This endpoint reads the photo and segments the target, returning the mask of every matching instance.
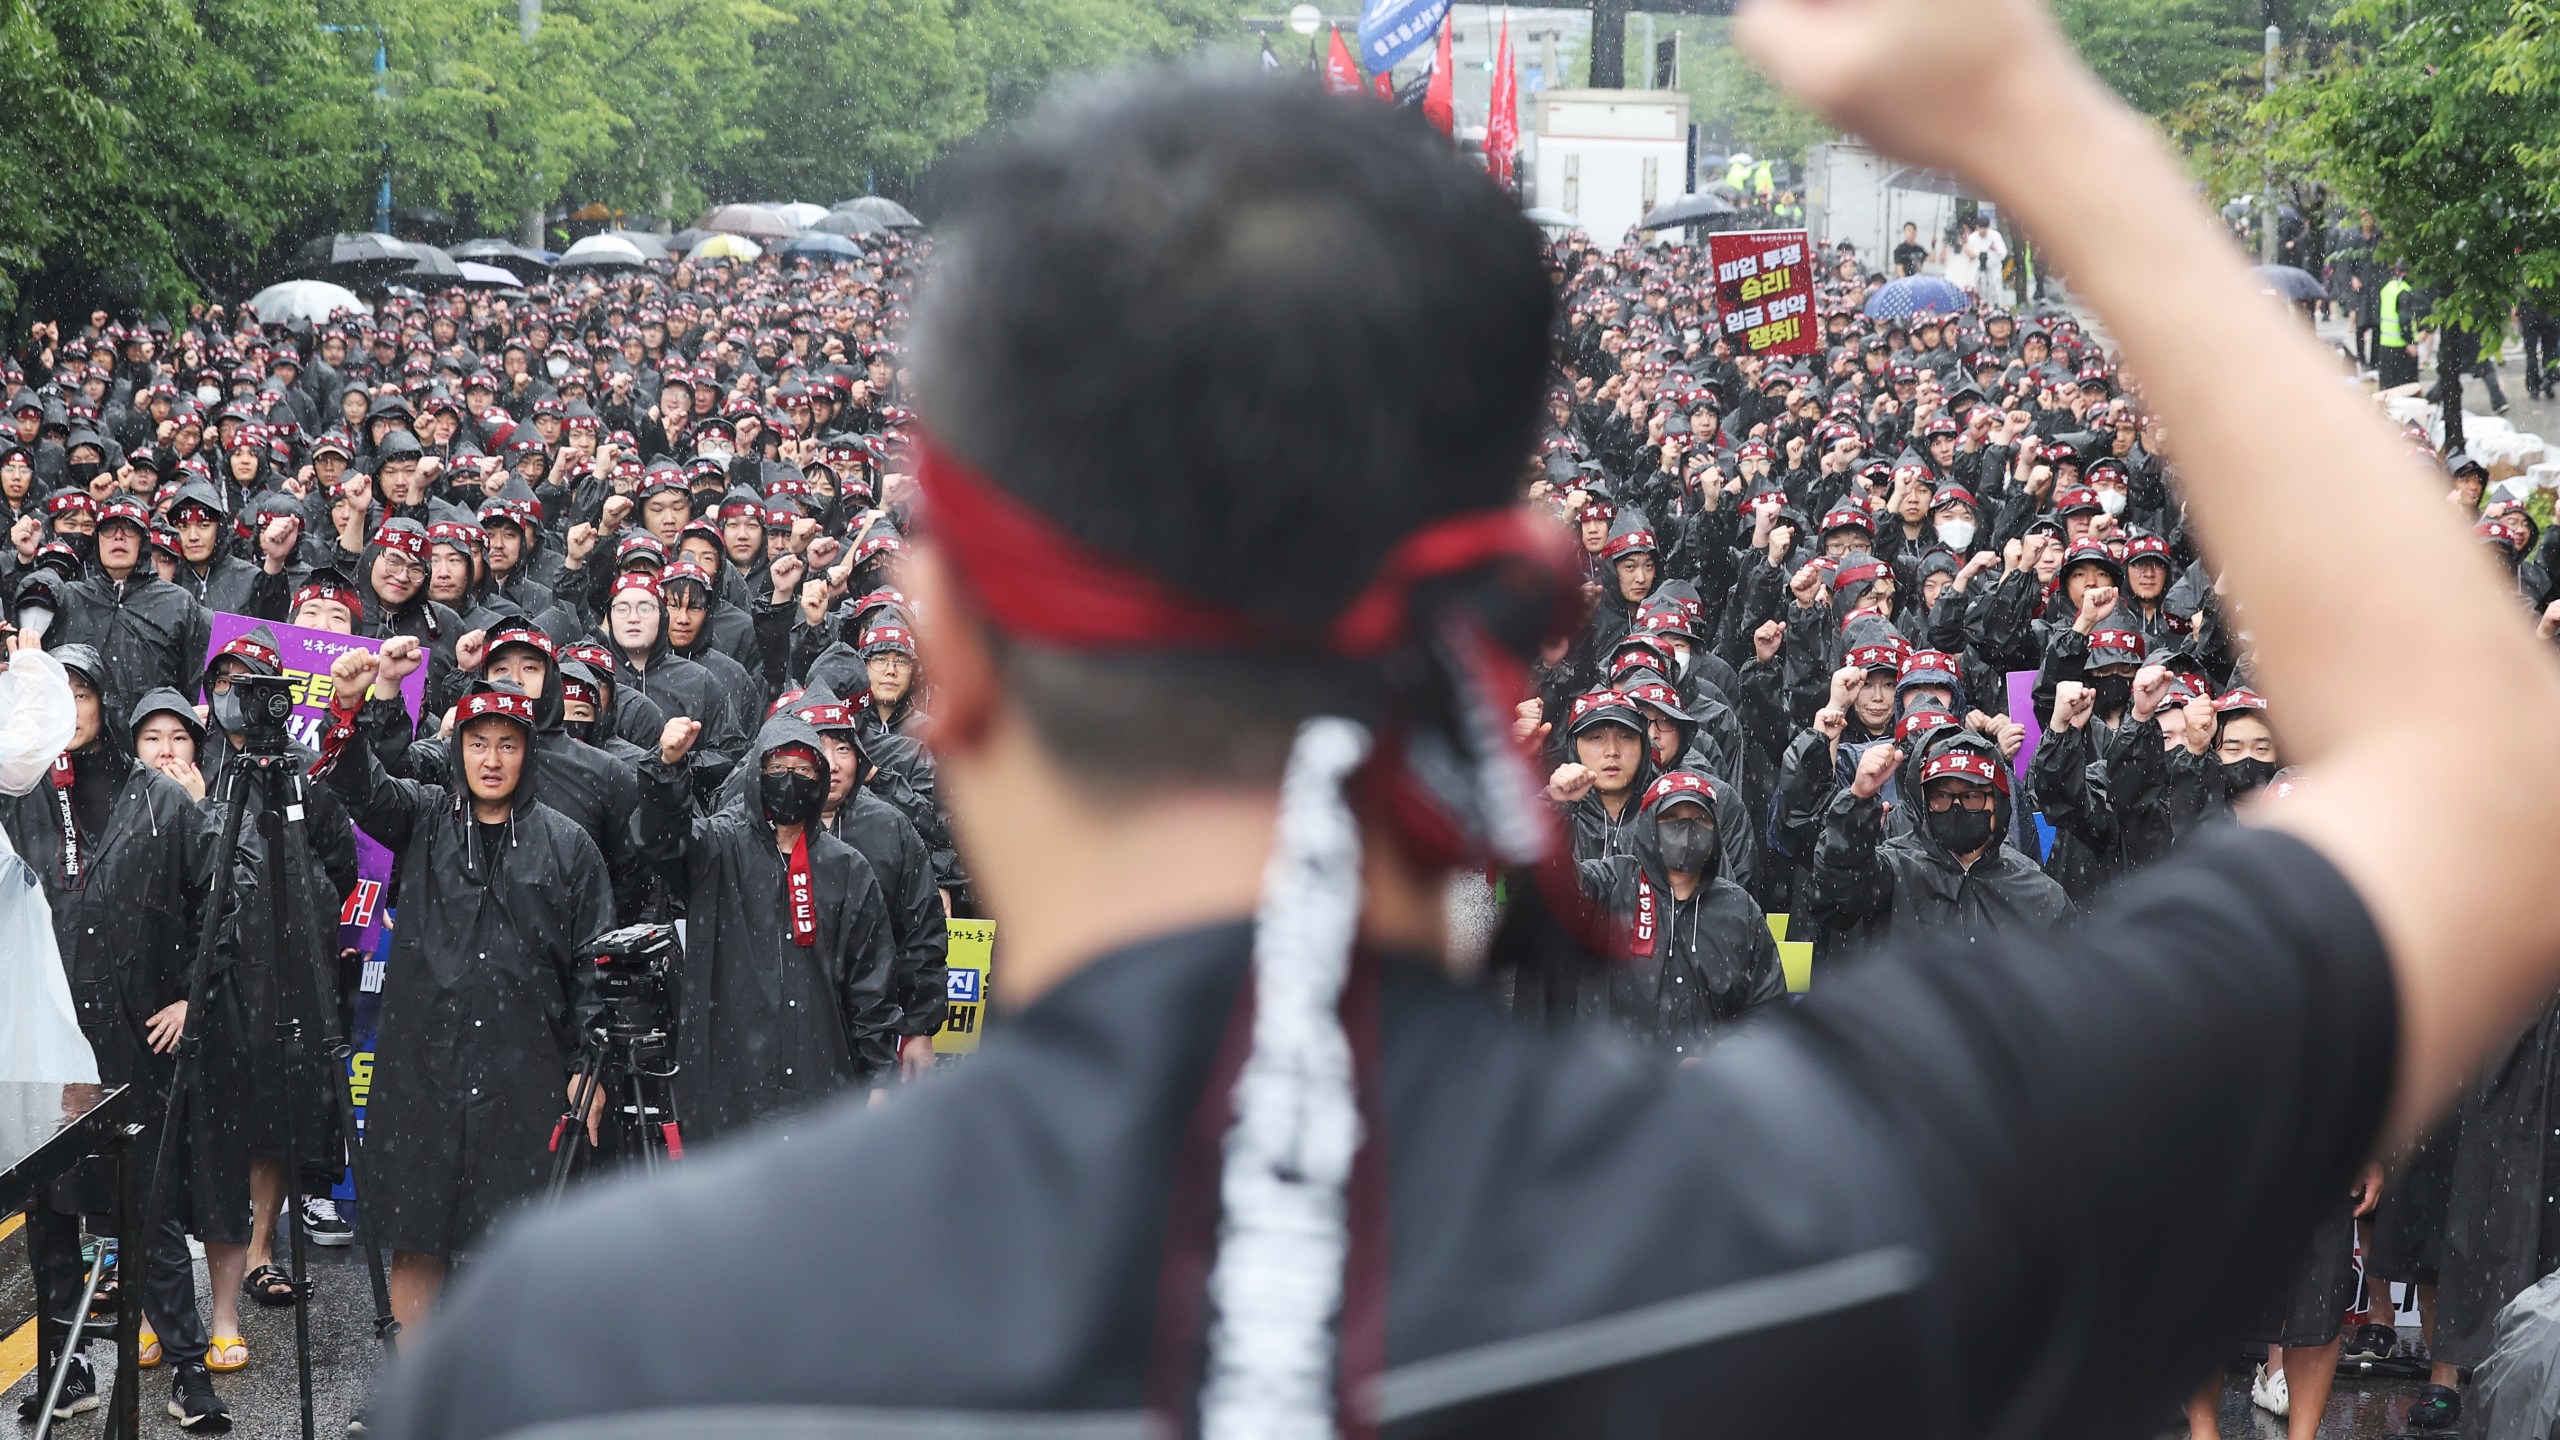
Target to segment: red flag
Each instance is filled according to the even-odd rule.
[[[1454,134],[1454,114],[1452,36],[1453,19],[1445,15],[1439,31],[1433,68],[1421,107],[1426,120],[1445,135]]]
[[[1365,90],[1350,51],[1336,27],[1332,31],[1330,45],[1324,68],[1324,81],[1326,92],[1333,94],[1360,94]]]
[[[1375,97],[1381,101],[1391,105],[1395,103],[1396,97],[1391,71],[1381,71],[1372,76],[1372,86]]]
[[[1502,21],[1492,84],[1484,149],[1489,173],[1504,190],[1510,190],[1514,183],[1514,159],[1518,144],[1517,98],[1514,59],[1508,34],[1507,10]]]

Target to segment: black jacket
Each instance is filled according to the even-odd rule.
[[[2067,917],[2072,907],[2061,886],[2005,839],[2009,811],[2004,797],[1992,846],[1968,871],[1922,828],[1885,840],[1883,803],[1844,788],[1833,798],[1815,855],[1808,891],[1814,917],[1863,941],[1928,934],[1981,945],[2002,932],[2051,925]]]
[[[636,829],[644,852],[686,895],[687,932],[677,1039],[686,1126],[706,1138],[808,1106],[886,1070],[895,1057],[898,1011],[892,988],[895,957],[885,900],[868,860],[822,827],[810,826],[804,837],[815,910],[813,943],[794,940],[786,858],[778,848],[775,829],[751,795],[707,817],[695,817],[690,776],[653,756],[643,761]],[[759,774],[770,751],[796,742],[823,756],[816,732],[796,718],[782,715],[764,725],[745,769]]]
[[[106,663],[113,693],[106,714],[119,717],[145,691],[166,686],[190,697],[199,694],[211,628],[205,609],[187,591],[156,576],[146,560],[120,584],[96,570],[69,588],[59,630],[46,638],[49,647],[81,643],[95,648]]]

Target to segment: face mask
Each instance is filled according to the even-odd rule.
[[[1686,677],[1691,665],[1691,654],[1686,648],[1674,648],[1672,656],[1674,678]]]
[[[2116,713],[2129,705],[2132,686],[2132,676],[2100,676],[2093,678],[2098,710],[2103,713]]]
[[[552,357],[546,361],[545,367],[548,374],[555,380],[565,376],[570,368],[570,362],[564,357]]]
[[[104,470],[104,466],[96,462],[70,462],[66,467],[66,473],[69,481],[73,486],[85,489],[91,480]]]
[[[713,461],[725,466],[732,457],[733,452],[724,445],[714,444],[706,444],[698,448],[697,454],[700,458]]]
[[[218,388],[211,386],[200,386],[194,392],[194,396],[201,405],[211,407],[221,402],[222,394]]]
[[[2235,801],[2269,784],[2275,776],[2278,767],[2272,762],[2254,758],[2222,763],[2222,778],[2226,796]]]
[[[1949,520],[1939,522],[1936,528],[1939,539],[1951,549],[1961,553],[1965,551],[1976,534],[1976,522],[1969,520]]]
[[[1715,829],[1704,821],[1682,819],[1662,822],[1658,828],[1658,843],[1666,870],[1675,874],[1695,874],[1702,880],[1714,877],[1720,861],[1720,849]]]
[[[2102,490],[2097,492],[2097,497],[2102,510],[2107,516],[2120,517],[2126,508],[2127,498],[2125,492],[2113,490]]]
[[[826,790],[825,781],[792,771],[764,772],[760,777],[760,798],[766,819],[777,825],[804,824],[817,815]]]
[[[592,744],[596,723],[592,720],[576,721],[563,720],[561,724],[562,731],[575,741]]]
[[[1945,811],[1924,811],[1929,835],[1952,853],[1962,855],[1982,849],[1992,838],[1995,819],[1995,811],[1976,811],[1955,807]]]

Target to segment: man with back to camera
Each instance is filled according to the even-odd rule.
[[[1442,876],[1491,855],[1523,860],[1534,784],[1469,739],[1497,731],[1525,682],[1476,683],[1548,634],[1551,574],[1511,505],[1535,427],[1552,306],[1535,234],[1504,197],[1395,112],[1272,87],[1160,78],[1056,105],[962,191],[916,323],[930,527],[902,575],[926,626],[943,779],[1005,949],[1008,1013],[975,1060],[908,1098],[577,1201],[497,1245],[401,1363],[392,1431],[403,1436],[949,1433],[1203,1434],[1364,1432],[1369,1398],[1417,1365],[1894,1246],[1923,1258],[1922,1323],[1819,1362],[1910,1374],[1910,1433],[2148,1434],[2281,1282],[2296,1239],[2377,1150],[2407,1142],[2560,981],[2548,908],[2529,901],[2560,838],[2560,751],[2475,755],[2440,743],[2432,717],[2368,705],[2337,647],[2391,645],[2407,684],[2511,734],[2560,723],[2560,679],[2397,441],[2257,287],[2155,137],[2078,63],[2035,0],[1749,0],[1739,33],[1791,93],[1902,158],[1964,174],[2052,248],[2179,436],[2181,474],[2304,774],[2287,801],[2102,897],[2064,967],[2035,933],[1954,949],[1913,943],[1675,1070],[1513,1024],[1443,972]],[[758,1318],[928,1284],[940,1298],[853,1344]],[[2309,504],[2407,560],[2353,582],[2287,534]],[[2134,1351],[2106,1340],[2125,1308],[2198,1320]],[[741,1273],[764,1277],[740,1305],[708,1312]],[[687,1343],[632,1350],[681,1315]]]

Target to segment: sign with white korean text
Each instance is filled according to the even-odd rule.
[[[993,921],[950,918],[948,925],[947,973],[947,1008],[944,1026],[932,1037],[935,1055],[966,1054],[978,1049],[987,1011],[988,983],[995,929]]]
[[[1777,355],[1813,354],[1822,347],[1813,309],[1814,254],[1807,230],[1718,233],[1708,236],[1710,262],[1715,276],[1719,332],[1731,342],[1736,354]]]

